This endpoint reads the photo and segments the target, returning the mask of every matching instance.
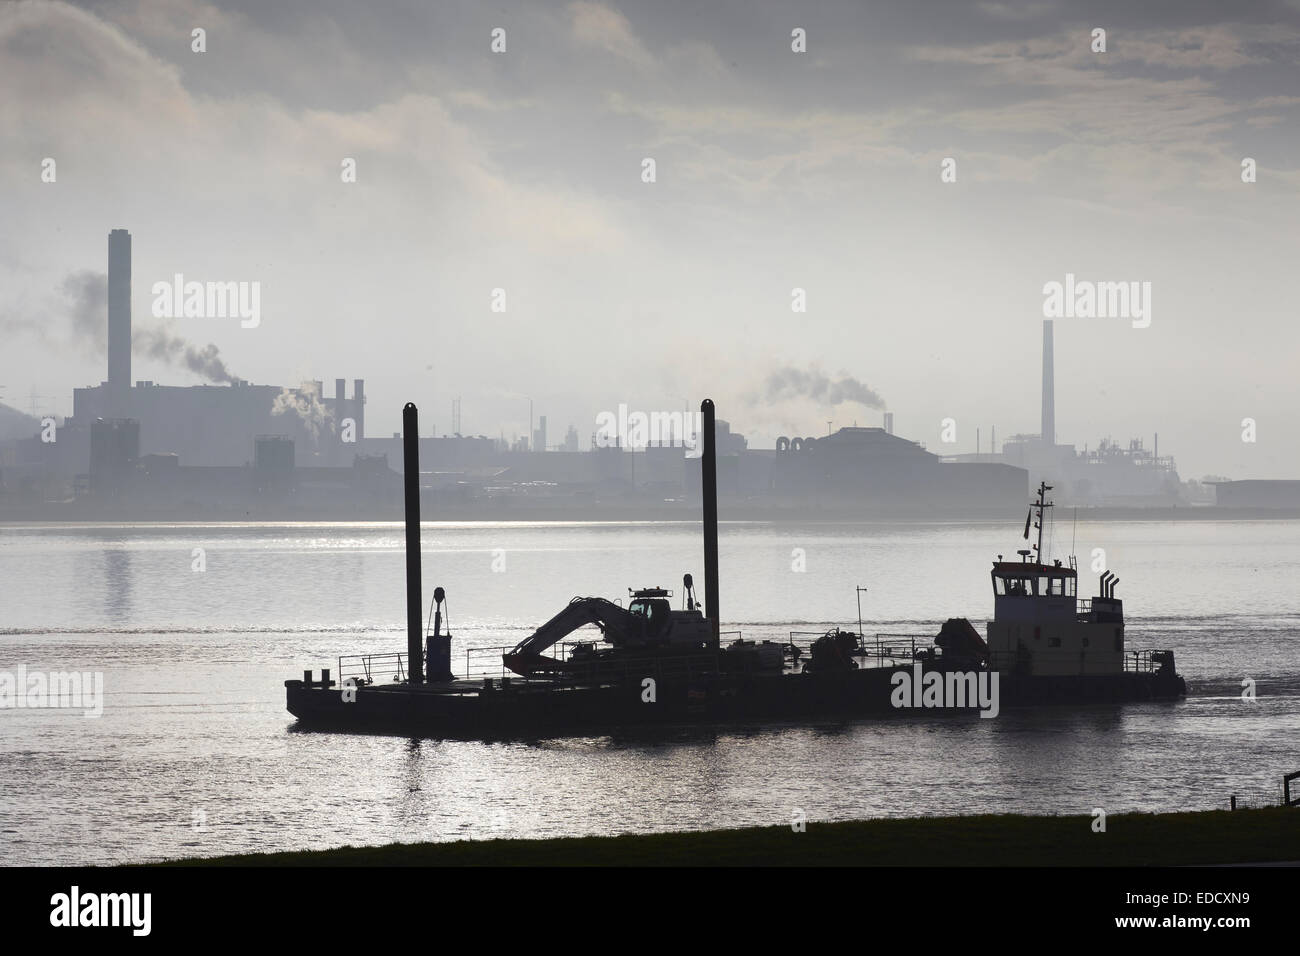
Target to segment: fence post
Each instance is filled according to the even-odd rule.
[[[1293,806],[1300,805],[1300,797],[1292,799],[1291,792],[1291,785],[1292,781],[1300,777],[1300,770],[1284,776],[1283,780],[1284,792],[1284,804],[1287,806]]]

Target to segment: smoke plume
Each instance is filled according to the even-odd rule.
[[[92,354],[103,355],[107,348],[107,274],[84,269],[69,275],[63,282],[62,291],[68,302],[68,316],[74,340],[88,347]]]
[[[132,336],[132,350],[135,354],[161,361],[174,366],[182,366],[211,382],[221,384],[236,381],[219,355],[219,349],[212,343],[199,347],[160,328],[135,329]]]
[[[792,367],[784,367],[771,372],[766,379],[763,396],[767,403],[773,404],[797,398],[809,399],[819,404],[834,406],[849,402],[856,403],[872,409],[884,409],[886,405],[882,397],[868,386],[847,374],[834,380],[816,369],[803,370]]]
[[[62,292],[66,302],[66,315],[73,341],[86,348],[92,355],[101,356],[107,352],[107,274],[92,270],[82,270],[69,275],[62,284]],[[132,337],[133,354],[194,372],[209,382],[224,384],[237,380],[228,369],[215,344],[197,345],[163,328],[134,327]]]
[[[272,416],[292,415],[297,418],[312,441],[318,443],[322,433],[332,421],[332,413],[321,402],[314,383],[306,383],[297,389],[282,388],[272,406],[271,412]]]

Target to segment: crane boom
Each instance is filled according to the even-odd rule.
[[[517,645],[504,658],[506,665],[517,672],[530,671],[529,662],[536,662],[542,653],[579,628],[588,624],[598,624],[609,643],[619,644],[632,628],[636,619],[627,610],[604,598],[575,596],[563,609]]]

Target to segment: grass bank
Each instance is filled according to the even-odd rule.
[[[1291,861],[1300,860],[1300,810],[1271,808],[1248,810],[1108,816],[1105,832],[1094,832],[1091,816],[1049,816],[992,815],[807,823],[806,832],[794,832],[789,825],[712,831],[529,840],[509,839],[410,844],[244,855],[172,861],[171,866],[598,866],[623,865],[798,866],[802,865],[945,866],[1164,866]]]

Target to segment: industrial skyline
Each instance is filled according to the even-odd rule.
[[[308,453],[320,455],[322,431],[339,432],[346,421],[351,443],[365,439],[365,380],[355,379],[353,399],[345,399],[346,379],[336,378],[333,399],[326,399],[323,380],[306,381],[295,386],[257,385],[228,374],[221,362],[186,363],[207,382],[198,387],[131,379],[131,351],[158,357],[157,336],[151,332],[135,335],[130,298],[132,286],[131,233],[126,228],[111,229],[108,239],[108,270],[105,277],[106,323],[91,336],[107,343],[107,374],[101,386],[74,388],[72,419],[85,423],[97,418],[150,418],[155,429],[161,420],[155,409],[169,409],[174,424],[147,438],[155,450],[167,450],[194,464],[228,464],[240,461],[247,451],[240,428],[208,434],[200,428],[213,402],[224,403],[211,380],[217,377],[233,388],[252,388],[253,403],[243,402],[242,431],[249,432],[249,415],[261,419],[257,432],[274,432],[269,415],[286,416],[298,423],[288,429],[309,440]],[[770,374],[766,386],[768,401],[802,395],[837,407],[842,403],[867,410],[883,407],[883,401],[865,385],[847,376],[835,381],[821,374],[785,369]],[[605,420],[614,421],[614,412],[599,411],[588,448],[611,444],[640,448],[649,443],[694,446],[698,428],[682,422],[662,437],[654,430],[628,442],[626,405],[620,402],[618,436],[602,436]],[[1054,321],[1042,320],[1042,369],[1040,430],[1035,434],[1053,450],[1060,440],[1055,428]],[[571,424],[562,444],[547,442],[547,415],[536,416],[529,398],[529,430],[523,437],[500,430],[500,446],[516,451],[579,450],[578,430]],[[981,445],[979,424],[974,429],[974,457],[956,441],[956,419],[945,419],[936,454],[988,461],[999,455],[996,424],[990,427],[988,445]],[[78,312],[78,330],[87,334],[100,320],[94,309],[102,298],[91,294]],[[474,437],[461,429],[461,398],[456,397],[442,435]],[[166,352],[211,356],[215,347],[199,350],[172,335],[165,338]],[[653,422],[675,413],[636,411],[632,417]],[[893,412],[881,411],[879,428],[893,434]],[[176,303],[184,298],[182,276],[176,276]],[[1087,453],[1089,445],[1066,442],[1061,445]],[[1021,444],[1034,433],[1017,433],[1010,437]],[[1107,435],[1098,445],[1103,448],[1115,444]],[[772,443],[778,448],[790,438],[782,435]],[[223,373],[215,376],[206,371],[214,364]],[[829,435],[835,421],[826,421]],[[1016,463],[1025,464],[1023,451]],[[204,292],[196,283],[194,295]],[[337,454],[326,458],[337,464]],[[188,402],[188,413],[179,410]]]
[[[582,424],[609,406],[673,409],[708,391],[759,445],[836,424],[878,422],[879,408],[765,388],[783,370],[861,381],[894,413],[899,431],[936,446],[944,418],[957,419],[956,451],[973,452],[976,427],[1006,435],[1036,431],[1033,370],[1045,285],[1070,274],[1086,281],[1151,283],[1149,326],[1081,314],[1057,320],[1058,436],[1075,444],[1159,433],[1186,473],[1270,477],[1300,474],[1300,446],[1290,414],[1300,395],[1291,367],[1300,341],[1285,295],[1296,226],[1288,210],[1299,183],[1295,128],[1300,11],[1279,2],[1229,10],[1209,4],[1092,5],[1084,18],[1055,4],[944,4],[941,16],[912,19],[830,5],[745,17],[641,4],[447,5],[434,11],[311,5],[311,43],[287,42],[298,6],[231,3],[218,9],[178,0],[157,17],[143,4],[14,3],[0,8],[0,75],[13,95],[0,129],[8,227],[0,241],[6,396],[19,403],[34,388],[64,415],[72,388],[99,381],[101,354],[68,330],[69,282],[100,259],[105,225],[131,229],[136,327],[218,350],[224,374],[257,382],[304,382],[345,367],[374,381],[375,433],[392,433],[403,400],[417,396],[443,432],[453,398],[462,398],[465,431],[529,436],[528,398],[554,422]],[[232,318],[154,317],[152,286],[180,274],[197,281],[260,283],[262,319],[254,328]],[[136,379],[187,384],[203,380],[159,351],[132,359]],[[1090,31],[1108,28],[1106,53],[1090,50]],[[496,26],[509,34],[504,53],[489,49]],[[791,29],[806,30],[806,53],[791,50]],[[1241,440],[1245,418],[1257,421],[1257,442]],[[206,29],[205,51],[192,50],[194,28]],[[57,179],[42,181],[44,160],[57,163]]]
[[[0,506],[10,513],[36,516],[215,513],[384,515],[396,505],[394,480],[401,456],[397,441],[366,434],[366,381],[357,377],[349,399],[344,378],[335,379],[332,399],[320,379],[295,385],[255,384],[229,374],[214,351],[155,330],[138,333],[132,320],[131,232],[117,227],[109,232],[105,295],[89,295],[77,314],[80,330],[106,344],[106,378],[98,385],[73,389],[73,416],[25,420],[11,410],[0,438]],[[959,450],[956,418],[945,418],[938,446],[894,436],[893,412],[882,411],[880,426],[827,426],[826,435],[778,436],[772,449],[752,448],[747,437],[719,419],[718,435],[727,469],[719,488],[732,502],[763,515],[789,517],[830,509],[838,514],[975,516],[1015,507],[1033,482],[1050,482],[1063,504],[1131,509],[1217,504],[1233,507],[1294,508],[1300,481],[1239,480],[1224,498],[1221,475],[1183,481],[1173,456],[1160,456],[1158,433],[1147,450],[1141,437],[1124,444],[1105,437],[1092,446],[1061,442],[1055,427],[1055,321],[1041,322],[1040,431],[997,438],[992,426],[986,447],[976,426],[974,452]],[[578,430],[570,424],[562,444],[548,443],[548,419],[529,398],[529,436],[495,439],[460,432],[458,397],[441,438],[431,429],[426,486],[435,513],[448,517],[490,517],[503,506],[547,517],[591,508],[638,515],[671,515],[698,495],[701,425],[691,412],[630,410],[600,411],[586,455],[547,459],[536,452],[579,452]],[[884,401],[862,382],[787,369],[770,374],[766,387],[769,400],[804,394],[836,406],[844,401],[879,409]],[[181,386],[130,379],[132,350],[154,356],[160,350],[224,383]],[[186,283],[179,277],[154,289],[188,311],[246,301],[238,288]]]
[[[344,378],[336,378],[331,399],[321,379],[294,386],[253,383],[226,375],[228,384],[179,386],[130,379],[130,353],[141,341],[132,322],[131,232],[120,227],[109,231],[104,315],[96,315],[96,296],[80,316],[86,332],[108,343],[104,382],[74,390],[73,416],[29,421],[27,434],[0,435],[0,503],[33,515],[59,516],[69,508],[106,515],[144,507],[180,514],[221,508],[253,512],[383,513],[397,503],[391,478],[402,457],[395,441],[366,434],[366,381],[355,378],[349,399]],[[1051,481],[1063,502],[1082,505],[1169,506],[1210,503],[1211,489],[1181,481],[1174,460],[1131,440],[1128,449],[1103,439],[1094,452],[1058,441],[1055,430],[1054,319],[1042,322],[1041,432],[1013,435],[999,448],[994,427],[985,452],[977,428],[975,453],[955,453],[956,419],[947,419],[937,449],[894,435],[893,413],[883,412],[881,426],[827,426],[827,435],[779,436],[771,449],[755,448],[725,420],[718,420],[717,435],[726,467],[721,489],[730,499],[788,515],[828,507],[844,512],[973,515],[1017,508],[1032,481]],[[604,411],[585,455],[546,460],[538,452],[579,452],[577,431],[571,424],[562,445],[548,444],[547,415],[537,416],[529,399],[530,438],[496,440],[453,433],[428,444],[430,475],[425,484],[438,514],[485,516],[513,500],[543,511],[595,507],[658,511],[682,506],[698,494],[701,424],[691,412]],[[881,406],[880,397],[854,378],[826,379],[787,369],[768,378],[768,395],[811,394],[826,402]],[[214,299],[211,289],[178,278],[156,287],[189,310]],[[174,349],[192,354],[196,347],[172,339]],[[452,428],[459,417],[459,398],[453,403]],[[643,452],[641,464],[625,452]]]

